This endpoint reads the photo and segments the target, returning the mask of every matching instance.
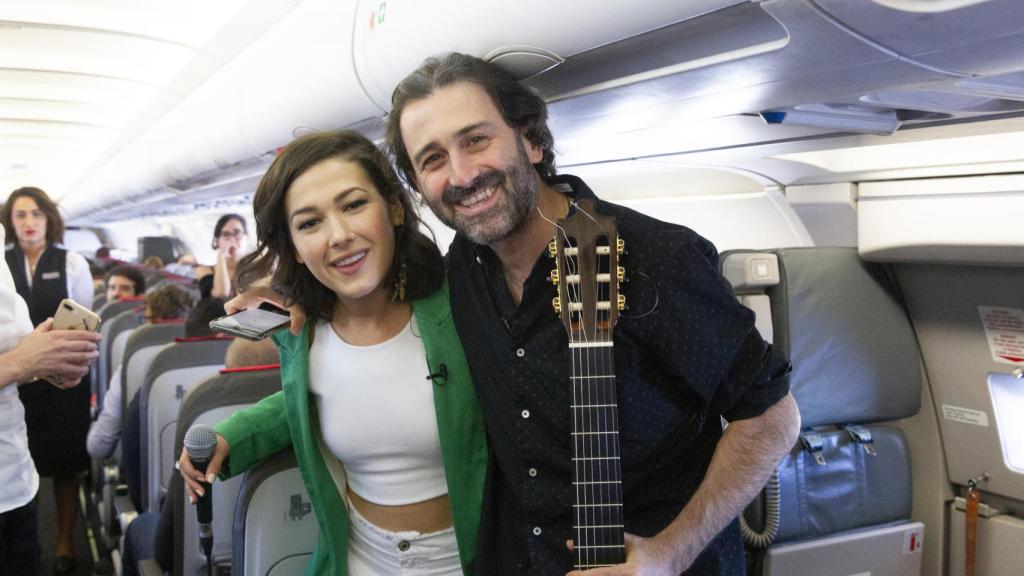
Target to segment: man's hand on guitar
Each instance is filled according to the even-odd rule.
[[[673,546],[657,536],[650,538],[645,538],[625,533],[626,562],[620,565],[593,569],[585,571],[575,570],[567,574],[567,576],[677,576],[693,562],[691,558],[683,567],[676,566],[679,559],[675,557]],[[566,543],[569,550],[573,552],[573,541],[569,539]]]

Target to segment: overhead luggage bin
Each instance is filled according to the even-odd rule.
[[[868,260],[1024,265],[1024,229],[1021,225],[1019,215],[1024,213],[1024,177],[1015,174],[968,177],[864,182],[859,185],[858,214],[859,255]]]
[[[838,25],[846,28],[923,65],[944,69],[952,73],[966,76],[995,74],[1021,69],[1020,55],[1024,50],[1024,29],[1020,26],[1024,18],[1024,4],[1016,0],[989,0],[933,13],[914,11],[907,6],[900,10],[900,3],[891,1],[853,2],[846,0],[815,0],[812,4],[817,6],[826,17],[833,17]],[[914,33],[915,29],[927,33]]]
[[[570,56],[745,2],[741,0],[696,0],[684,2],[661,2],[654,0],[638,0],[634,2],[550,2],[542,0],[527,0],[513,3],[496,0],[470,2],[433,2],[360,0],[358,4],[353,34],[356,71],[366,91],[383,112],[389,110],[391,94],[398,82],[427,56],[453,50],[500,62],[520,77],[529,77],[557,65]]]

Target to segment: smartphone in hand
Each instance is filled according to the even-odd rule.
[[[281,329],[287,327],[290,323],[290,317],[285,314],[261,308],[251,308],[213,320],[209,325],[212,330],[256,341],[264,339]]]
[[[95,313],[84,306],[70,299],[65,298],[61,302],[53,317],[52,330],[83,330],[95,332],[99,329],[101,321],[100,317]]]
[[[101,320],[98,315],[84,306],[68,298],[61,301],[53,317],[52,330],[82,330],[94,332],[99,329]],[[64,389],[63,380],[60,375],[54,374],[43,378],[58,388]]]

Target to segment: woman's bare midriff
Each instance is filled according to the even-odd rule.
[[[367,501],[350,489],[348,493],[351,504],[355,507],[362,516],[377,527],[393,532],[414,531],[426,534],[436,532],[451,527],[453,523],[448,496],[444,495],[428,500],[411,504],[394,506],[377,504]]]

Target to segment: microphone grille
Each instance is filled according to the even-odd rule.
[[[186,450],[191,458],[195,460],[205,460],[211,457],[216,447],[216,434],[212,427],[206,425],[198,424],[189,428],[185,435],[183,443]]]

